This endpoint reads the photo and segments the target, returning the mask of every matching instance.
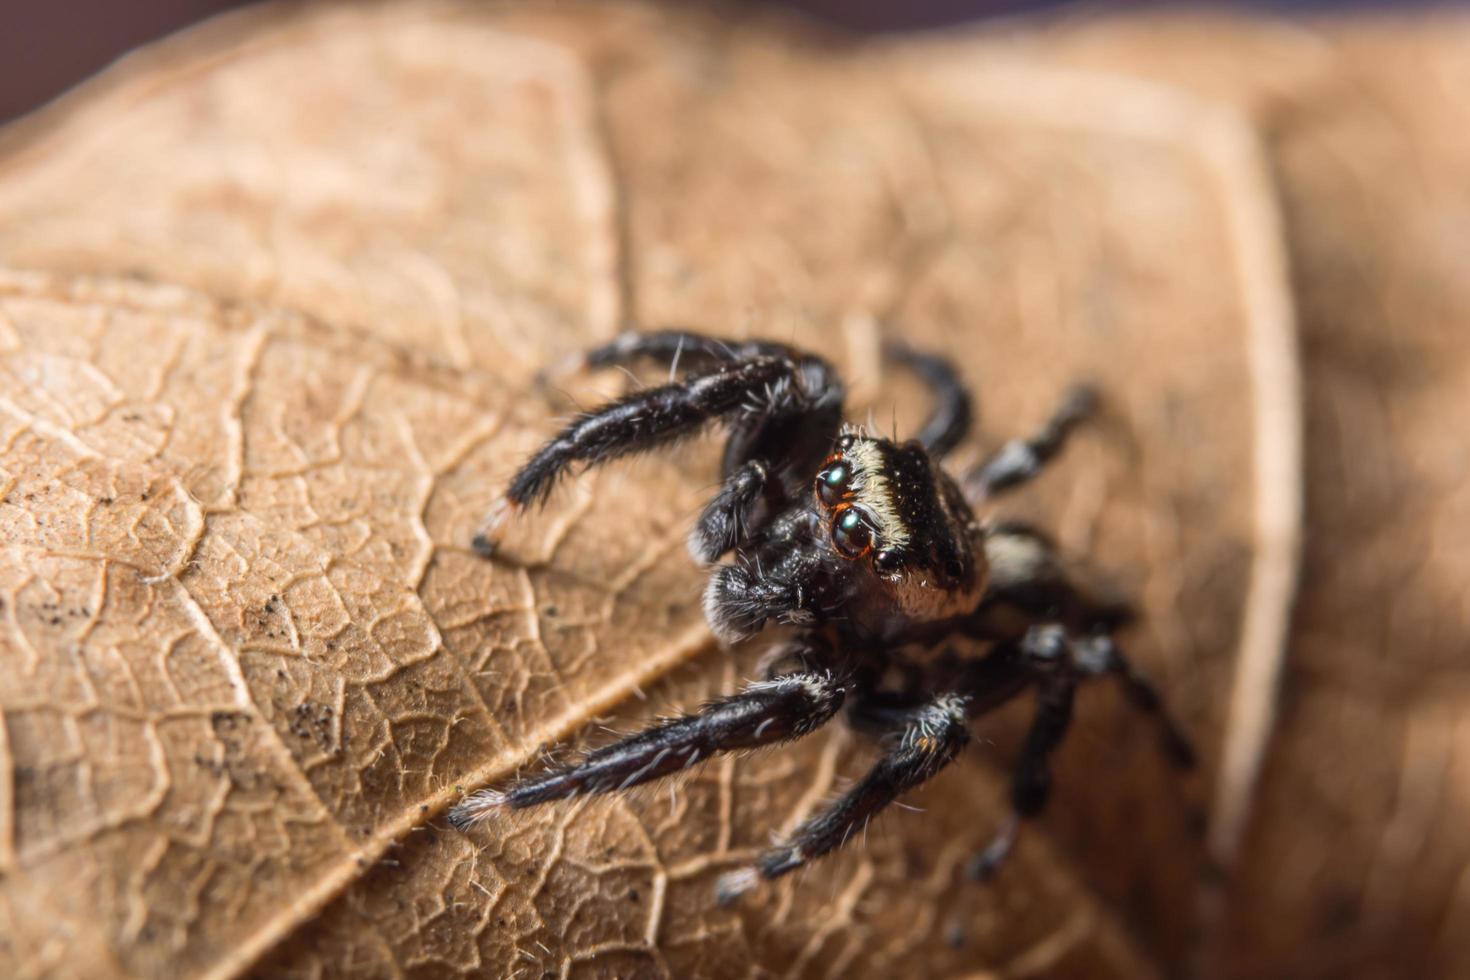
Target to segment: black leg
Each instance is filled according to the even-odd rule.
[[[742,415],[757,417],[769,410],[775,397],[798,398],[791,362],[774,358],[763,358],[730,365],[713,373],[695,376],[682,381],[636,392],[589,413],[583,414],[531,457],[514,476],[503,499],[495,506],[473,544],[478,551],[493,552],[495,531],[508,514],[528,504],[544,501],[559,477],[574,463],[594,465],[668,444],[693,433],[715,419]]]
[[[958,446],[969,432],[972,416],[971,398],[951,361],[941,356],[916,350],[901,342],[893,341],[885,345],[885,357],[916,373],[932,390],[937,403],[916,438],[934,457],[941,458]]]
[[[696,561],[708,563],[749,540],[754,509],[768,488],[769,469],[764,462],[750,459],[728,477],[717,494],[704,509],[688,539],[689,552]]]
[[[827,722],[841,706],[846,690],[831,673],[805,672],[754,683],[737,694],[708,703],[696,713],[665,721],[588,754],[581,761],[519,782],[504,790],[482,790],[466,798],[449,813],[449,821],[460,830],[474,825],[501,808],[519,809],[570,796],[620,791],[688,768],[718,753],[773,744],[804,736]]]
[[[1040,813],[1049,795],[1051,783],[1050,756],[1063,739],[1071,723],[1076,680],[1061,664],[1060,669],[1043,677],[1038,689],[1037,709],[1026,737],[1011,786],[1012,813],[987,847],[970,865],[970,875],[978,880],[990,879],[1009,855],[1018,836],[1021,822]]]
[[[1010,440],[995,453],[965,476],[963,484],[973,497],[984,498],[1014,487],[1035,477],[1061,449],[1074,428],[1094,411],[1097,399],[1093,388],[1078,386],[1069,390],[1053,416],[1033,436]]]
[[[792,360],[799,360],[802,355],[785,345],[755,340],[736,340],[717,338],[680,330],[659,330],[655,331],[623,333],[606,344],[585,352],[581,359],[586,367],[598,369],[645,361],[667,364],[673,369],[704,371],[721,364],[766,356],[774,356]]]
[[[904,793],[932,777],[953,760],[968,742],[966,700],[953,695],[936,698],[915,711],[899,741],[855,786],[799,826],[785,842],[763,853],[752,866],[724,874],[717,883],[716,892],[719,902],[730,903],[762,881],[779,877],[841,846],[873,816]]]
[[[1178,769],[1192,769],[1196,764],[1196,754],[1191,741],[1168,709],[1157,689],[1147,677],[1135,668],[1119,649],[1111,636],[1099,634],[1077,642],[1077,661],[1080,667],[1089,673],[1110,675],[1118,680],[1126,700],[1135,710],[1153,719],[1159,730],[1161,748],[1166,758]]]
[[[830,448],[840,426],[844,389],[827,361],[783,345],[760,341],[727,341],[674,331],[626,334],[583,355],[583,363],[598,368],[644,359],[667,359],[671,366],[703,371],[652,389],[637,391],[578,418],[530,458],[514,476],[505,495],[492,508],[472,542],[477,552],[493,554],[500,525],[520,508],[545,501],[558,479],[574,464],[592,465],[671,444],[720,419],[730,426],[722,470],[729,481],[751,460],[767,468],[764,490],[775,505],[810,488],[804,482]],[[726,506],[723,514],[707,515],[713,523],[723,518],[736,530],[739,514]],[[728,528],[714,527],[700,554],[715,546]]]
[[[1030,628],[1018,645],[1020,656],[1038,689],[1037,709],[1023,747],[1011,788],[1012,816],[1006,820],[990,844],[970,865],[971,875],[978,879],[990,878],[1009,855],[1024,822],[1038,814],[1045,806],[1051,787],[1050,758],[1070,727],[1076,684],[1088,676],[1110,675],[1118,679],[1131,706],[1155,719],[1160,728],[1162,747],[1167,758],[1180,769],[1194,766],[1194,751],[1187,737],[1167,711],[1154,686],[1131,666],[1108,634],[1102,632],[1081,639],[1068,635],[1064,628],[1055,624]]]
[[[800,408],[805,413],[827,411],[832,417],[830,424],[832,431],[823,436],[819,450],[825,453],[840,421],[843,386],[832,366],[824,359],[788,345],[769,341],[722,339],[679,330],[624,333],[610,342],[583,355],[583,363],[589,368],[604,368],[646,361],[668,365],[672,373],[709,371],[731,364],[765,358],[773,358],[789,362],[805,396]],[[785,454],[770,452],[768,446],[756,451],[753,439],[746,439],[750,445],[727,456],[727,475],[739,464],[762,453],[778,464]],[[779,414],[786,405],[776,404],[771,414]]]

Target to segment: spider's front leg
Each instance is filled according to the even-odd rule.
[[[494,551],[496,531],[508,515],[528,504],[545,501],[557,480],[575,463],[594,465],[668,444],[697,431],[710,421],[760,411],[751,400],[768,386],[791,382],[792,364],[780,358],[764,357],[728,365],[716,371],[631,394],[580,416],[533,455],[513,477],[504,496],[491,511],[472,545],[484,555]]]
[[[622,333],[609,342],[585,352],[580,358],[581,366],[597,369],[625,365],[641,361],[668,363],[671,373],[682,369],[703,371],[720,364],[767,356],[798,360],[806,356],[789,346],[767,341],[718,338],[675,328],[649,331]]]
[[[955,694],[936,697],[914,709],[897,739],[883,757],[856,785],[797,827],[786,841],[761,854],[753,865],[724,874],[717,883],[716,893],[720,903],[730,903],[763,880],[769,880],[784,875],[840,847],[870,819],[904,793],[925,782],[954,760],[969,741],[967,722],[968,700]]]
[[[517,782],[505,790],[487,789],[468,796],[449,813],[450,822],[459,829],[469,828],[501,808],[519,809],[562,798],[619,791],[675,773],[719,753],[766,746],[803,737],[830,720],[843,703],[847,688],[832,671],[812,667],[750,684],[739,693],[706,703],[698,712],[667,720],[592,752],[579,761]],[[820,648],[812,647],[812,657],[820,656]]]
[[[781,345],[755,341],[723,341],[691,334],[668,331],[648,334],[628,334],[583,356],[587,366],[602,367],[664,356],[676,362],[684,352],[684,366],[704,369],[677,381],[633,393],[580,416],[533,455],[513,477],[504,496],[492,508],[471,544],[484,555],[493,553],[499,528],[510,515],[529,504],[544,502],[557,480],[576,464],[593,465],[669,445],[719,420],[731,426],[731,437],[725,451],[725,487],[703,517],[690,550],[708,561],[743,542],[752,530],[750,518],[757,499],[774,496],[780,505],[828,449],[841,420],[843,388],[825,360]]]

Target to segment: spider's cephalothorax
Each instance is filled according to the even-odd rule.
[[[705,593],[705,611],[712,628],[725,642],[735,642],[757,632],[768,620],[813,626],[830,622],[852,644],[902,641],[920,627],[930,634],[976,610],[987,570],[981,535],[957,485],[935,463],[919,442],[900,444],[849,430],[840,435],[822,464],[805,499],[794,500],[770,533],[755,533],[737,550],[740,560],[715,570]]]
[[[723,901],[835,849],[873,814],[947,765],[968,742],[968,721],[1032,688],[1037,708],[1012,784],[1013,815],[971,867],[977,877],[990,874],[1011,850],[1021,820],[1039,813],[1049,789],[1049,758],[1069,726],[1075,687],[1088,676],[1116,676],[1132,706],[1156,717],[1169,758],[1182,767],[1192,765],[1194,753],[1151,685],[1122,656],[1110,634],[1125,617],[1117,602],[1101,601],[1070,581],[1047,538],[1022,524],[977,522],[970,505],[1030,479],[1053,457],[1094,401],[1086,389],[1075,389],[1034,436],[1009,442],[958,481],[940,463],[969,431],[970,399],[947,360],[894,344],[885,353],[931,384],[938,406],[915,440],[899,443],[842,425],[842,384],[824,359],[782,345],[666,331],[625,335],[585,356],[587,366],[602,367],[645,359],[677,364],[685,378],[634,393],[576,419],[519,469],[474,545],[490,555],[500,523],[525,505],[542,502],[566,470],[664,446],[719,420],[729,428],[721,487],[699,517],[688,541],[694,558],[713,567],[703,605],[712,631],[727,644],[746,639],[774,621],[797,629],[791,641],[768,661],[767,675],[734,694],[591,752],[577,762],[465,798],[450,815],[464,828],[502,807],[520,808],[577,794],[616,791],[686,769],[713,754],[768,745],[803,736],[827,722],[845,705],[849,720],[862,729],[895,736],[869,774],[776,846],[719,880]]]

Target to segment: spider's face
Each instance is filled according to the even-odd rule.
[[[848,431],[841,436],[814,481],[816,503],[826,523],[831,551],[847,564],[858,581],[876,587],[877,599],[909,620],[937,619],[971,610],[986,578],[982,559],[971,545],[972,515],[957,488],[918,443],[897,443]]]

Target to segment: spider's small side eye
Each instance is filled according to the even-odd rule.
[[[901,567],[902,559],[897,552],[885,549],[877,552],[873,559],[875,569],[881,573],[888,574],[895,572]]]
[[[837,504],[848,490],[852,475],[850,467],[846,463],[839,461],[828,466],[818,474],[816,481],[816,492],[820,500],[829,507]]]
[[[947,577],[952,580],[959,580],[964,575],[964,566],[962,562],[957,559],[950,559],[945,563],[944,570]]]
[[[867,553],[872,548],[872,532],[857,511],[847,507],[832,524],[832,539],[837,550],[845,557],[855,559]]]

